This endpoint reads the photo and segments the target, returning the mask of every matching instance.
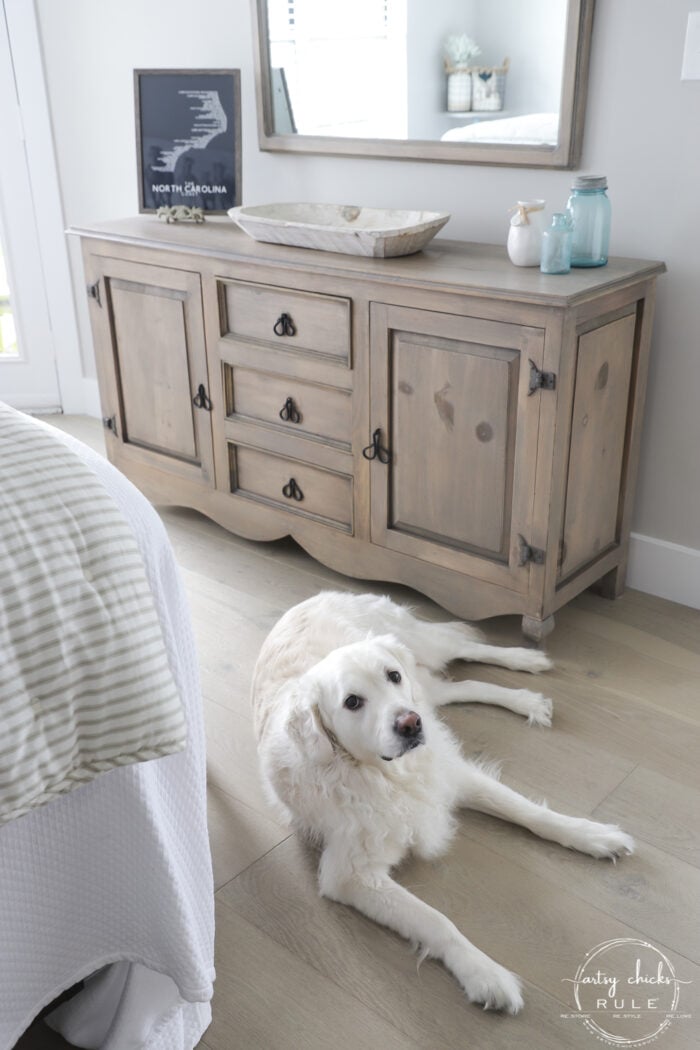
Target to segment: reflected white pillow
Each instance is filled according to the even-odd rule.
[[[486,119],[449,130],[442,137],[442,141],[508,143],[514,143],[520,145],[556,145],[558,138],[558,113],[536,113],[516,117],[496,119]]]

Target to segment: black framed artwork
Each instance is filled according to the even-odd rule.
[[[240,70],[134,70],[134,79],[139,197],[139,212],[153,212],[164,206],[187,205],[214,214],[220,214],[241,203],[241,157]]]

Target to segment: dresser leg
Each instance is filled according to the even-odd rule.
[[[619,597],[624,593],[625,587],[625,566],[620,565],[603,576],[597,583],[593,585],[593,589],[600,595],[608,599],[615,599]]]
[[[555,625],[555,620],[553,615],[543,619],[525,615],[522,619],[522,631],[525,636],[537,642],[540,642],[551,633]]]

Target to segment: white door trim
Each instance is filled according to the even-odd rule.
[[[39,29],[34,0],[0,0],[4,6],[24,135],[36,224],[63,411],[67,413],[80,413],[87,409],[76,314],[56,158]]]

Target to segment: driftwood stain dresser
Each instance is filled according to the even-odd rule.
[[[606,267],[553,276],[511,266],[502,248],[439,239],[418,255],[395,259],[372,259],[255,243],[226,219],[209,219],[204,226],[165,225],[143,215],[71,231],[81,237],[109,458],[156,503],[193,507],[241,536],[262,541],[292,535],[309,554],[344,574],[411,585],[460,617],[473,620],[506,613],[520,614],[525,634],[538,641],[552,629],[554,611],[596,581],[610,598],[623,590],[648,364],[656,277],[665,270],[660,262],[612,258]]]

